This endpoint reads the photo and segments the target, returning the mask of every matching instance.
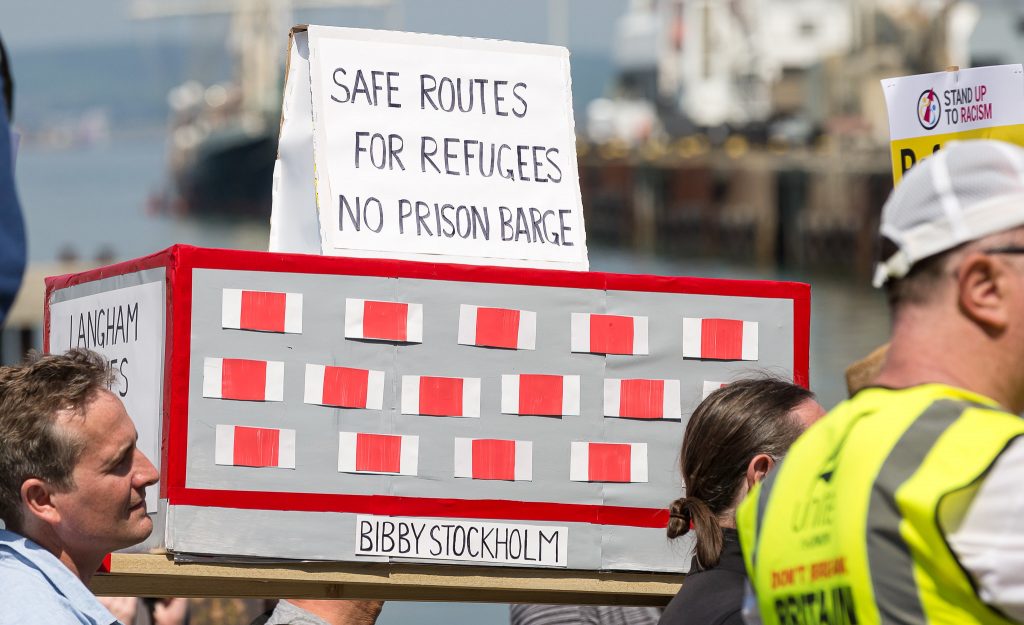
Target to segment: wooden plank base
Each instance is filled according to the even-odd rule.
[[[116,596],[233,597],[352,599],[513,603],[539,603],[664,606],[676,594],[684,576],[673,574],[582,571],[407,564],[299,563],[269,563],[252,564],[174,563],[170,556],[154,554],[113,554],[110,573],[93,576],[90,586],[97,595]]]

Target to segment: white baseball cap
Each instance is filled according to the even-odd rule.
[[[1019,226],[1024,226],[1024,149],[1013,144],[994,140],[970,140],[949,143],[941,150],[912,168],[890,195],[882,210],[880,235],[893,243],[898,251],[877,263],[873,281],[874,287],[881,287],[889,280],[905,277],[915,263],[968,242]]]

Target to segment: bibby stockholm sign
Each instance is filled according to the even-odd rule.
[[[424,520],[386,517],[358,516],[357,521],[356,554],[461,561],[559,567],[567,566],[568,527],[513,524],[456,522],[440,520]]]

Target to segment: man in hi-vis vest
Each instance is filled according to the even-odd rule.
[[[1024,622],[1024,420],[1017,416],[1024,408],[1024,150],[1004,142],[981,140],[951,144],[912,169],[888,199],[881,216],[882,255],[873,282],[886,288],[893,316],[891,344],[886,362],[873,384],[834,409],[792,446],[784,461],[744,502],[737,515],[740,537],[761,620],[767,624],[978,624]]]

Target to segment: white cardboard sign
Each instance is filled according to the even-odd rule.
[[[138,447],[158,469],[160,464],[161,420],[165,325],[164,281],[159,281],[109,291],[52,304],[50,308],[50,330],[49,345],[51,353],[62,353],[72,348],[81,347],[96,351],[108,358],[114,373],[114,384],[111,389],[122,401],[138,432]],[[158,487],[147,488],[147,511],[156,512],[158,497]]]
[[[973,68],[901,77],[882,80],[889,119],[891,151],[894,182],[898,184],[909,169],[940,149],[950,141],[976,139],[996,139],[1024,145],[1024,66],[1017,64]]]
[[[275,176],[271,250],[347,255],[587,270],[588,262],[576,157],[568,51],[562,47],[431,35],[314,26],[293,33],[285,95],[279,159]]]
[[[1024,94],[1024,71],[1020,64],[973,68],[886,79],[882,81],[889,116],[891,140],[896,140],[1024,123],[1024,110],[1020,107]]]

